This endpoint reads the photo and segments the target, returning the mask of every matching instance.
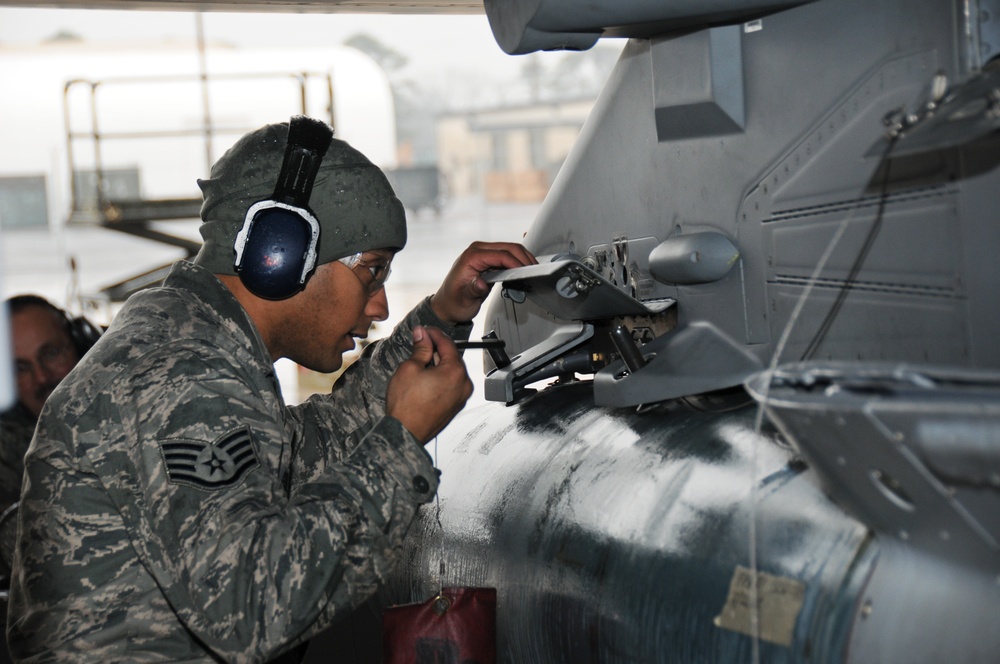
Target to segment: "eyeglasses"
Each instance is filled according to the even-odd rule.
[[[55,345],[48,344],[42,347],[33,361],[18,358],[15,362],[15,370],[18,376],[27,376],[35,373],[36,367],[40,367],[49,373],[59,373],[72,363],[72,356],[73,346],[69,343]]]
[[[392,258],[377,257],[369,261],[364,258],[362,253],[358,253],[339,259],[339,261],[349,268],[361,282],[370,298],[383,289],[386,281],[391,273],[391,264]]]

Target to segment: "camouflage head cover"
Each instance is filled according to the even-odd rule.
[[[361,153],[343,141],[334,138],[322,161],[308,204],[320,223],[317,265],[362,252],[381,248],[401,249],[406,243],[405,211],[383,172]],[[197,181],[205,197],[201,210],[202,224],[200,230],[204,243],[194,262],[217,274],[236,275],[234,241],[242,226],[248,208],[259,201],[268,199],[274,191],[282,165],[288,133],[288,122],[269,125],[245,135],[215,163],[209,179]]]

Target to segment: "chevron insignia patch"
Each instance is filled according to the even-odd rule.
[[[211,444],[189,439],[173,439],[160,441],[161,453],[165,463],[169,482],[209,491],[223,489],[237,485],[259,464],[248,427],[224,434]]]

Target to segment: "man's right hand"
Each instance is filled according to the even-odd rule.
[[[451,338],[440,329],[432,327],[415,327],[414,332],[414,348],[410,359],[402,363],[388,384],[387,393],[387,415],[397,418],[421,443],[426,443],[439,433],[464,406],[474,389],[460,354]]]

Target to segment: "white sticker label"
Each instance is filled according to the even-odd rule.
[[[791,645],[795,624],[804,600],[806,584],[796,579],[757,572],[756,577],[756,613],[757,631],[760,639],[787,647]],[[753,576],[750,570],[738,565],[733,575],[727,600],[720,614],[714,619],[714,625],[754,637],[753,621],[754,615],[752,598],[753,592],[752,584]]]
[[[745,33],[749,33],[756,32],[762,30],[763,26],[761,18],[756,20],[751,21],[744,24],[744,29]]]

